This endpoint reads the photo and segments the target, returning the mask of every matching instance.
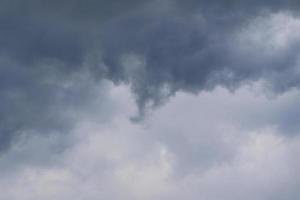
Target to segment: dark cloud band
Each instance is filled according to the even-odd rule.
[[[84,103],[87,89],[77,83],[70,87],[65,88],[65,82],[73,81],[72,75],[88,71],[97,77],[106,78],[116,83],[130,84],[135,95],[142,117],[147,106],[157,106],[177,91],[186,91],[195,93],[205,90],[210,90],[219,85],[232,89],[249,82],[264,79],[270,83],[275,91],[283,91],[299,86],[299,77],[297,73],[297,59],[300,41],[295,40],[283,50],[273,53],[272,48],[260,49],[259,45],[249,49],[247,41],[255,29],[250,28],[246,25],[256,18],[258,13],[288,12],[298,7],[297,1],[252,1],[249,7],[246,1],[171,1],[161,6],[162,2],[109,0],[96,1],[92,0],[84,1],[41,1],[37,0],[27,1],[2,1],[0,3],[0,30],[1,85],[0,130],[1,146],[4,150],[12,137],[25,130],[36,132],[49,132],[71,128],[66,125],[69,118],[60,113],[61,108],[71,103],[75,107]],[[57,95],[64,98],[57,99]],[[243,34],[249,36],[243,38]]]

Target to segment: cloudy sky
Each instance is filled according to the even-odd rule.
[[[291,200],[300,199],[300,157],[300,1],[294,0],[100,0],[0,0],[0,199],[7,200],[121,200]]]

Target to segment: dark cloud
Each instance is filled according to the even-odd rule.
[[[78,110],[94,97],[94,84],[85,65],[85,59],[91,52],[97,44],[97,35],[104,20],[108,20],[112,17],[129,11],[144,1],[121,1],[117,0],[111,1],[104,0],[98,1],[91,0],[85,1],[64,1],[31,0],[26,2],[17,0],[10,1],[2,0],[0,4],[0,95],[1,102],[0,111],[0,150],[6,150],[13,138],[24,133],[47,134],[53,132],[69,133],[75,122],[68,112]]]
[[[89,88],[86,83],[79,85],[74,80],[74,75],[70,74],[68,80],[62,72],[52,68],[52,66],[45,66],[39,65],[38,68],[32,67],[21,66],[17,63],[6,62],[2,61],[0,69],[1,73],[1,88],[1,102],[0,115],[1,121],[0,125],[1,145],[1,151],[9,145],[12,138],[24,132],[35,132],[39,134],[45,134],[53,132],[67,132],[71,125],[68,117],[68,109],[75,109],[82,104],[89,95]]]
[[[242,84],[262,79],[267,80],[275,91],[284,91],[299,85],[299,78],[296,67],[299,46],[297,39],[287,46],[289,47],[276,53],[266,54],[271,48],[267,47],[260,55],[260,47],[247,48],[247,38],[242,37],[253,30],[247,26],[264,10],[268,10],[264,15],[297,7],[297,1],[280,2],[256,1],[250,7],[254,12],[243,12],[248,9],[245,1],[225,1],[186,1],[169,1],[163,3],[159,1],[140,1],[136,0],[126,1],[117,0],[59,1],[33,0],[24,2],[19,0],[10,1],[1,0],[0,5],[0,23],[1,91],[0,126],[1,148],[5,149],[12,137],[25,130],[36,132],[44,132],[70,129],[67,117],[60,111],[69,106],[73,109],[83,104],[90,94],[88,88],[89,83],[77,83],[71,77],[89,71],[97,77],[106,78],[116,83],[130,84],[140,110],[140,118],[149,107],[159,105],[178,91],[197,93],[204,90],[210,90],[219,84],[233,90]],[[66,87],[68,81],[72,82],[71,87]]]
[[[18,194],[27,199],[98,199],[104,196],[108,199],[146,199],[242,199],[273,199],[298,197],[299,177],[295,176],[300,165],[296,158],[299,151],[299,110],[297,103],[300,97],[298,92],[300,76],[299,63],[300,33],[299,3],[295,0],[256,1],[186,0],[27,0],[0,0],[0,175],[0,190],[7,191],[0,194],[3,199],[19,199]],[[135,119],[142,119],[148,110],[164,103],[172,96],[178,95],[172,102],[140,124],[132,123],[128,118],[136,109],[127,88],[133,93],[139,112]],[[246,86],[257,83],[276,98],[256,97]],[[126,84],[125,88],[110,88],[106,83]],[[196,98],[185,93],[201,94]]]
[[[240,10],[230,10],[233,12],[220,12],[216,15],[209,13],[196,11],[190,15],[178,15],[178,13],[158,13],[152,14],[152,11],[123,18],[112,23],[105,29],[102,45],[104,63],[109,78],[116,82],[130,82],[133,90],[137,97],[137,102],[143,115],[145,107],[159,105],[164,97],[173,95],[177,91],[182,90],[195,93],[205,90],[210,90],[219,85],[225,86],[231,90],[243,84],[263,79],[270,83],[273,90],[277,92],[285,91],[293,87],[298,87],[299,74],[296,73],[299,48],[299,40],[295,38],[288,46],[277,51],[275,47],[268,44],[276,41],[264,34],[267,29],[281,29],[280,24],[271,24],[262,20],[271,20],[277,12],[265,11],[263,4],[257,3],[256,15],[243,14]],[[209,5],[214,6],[214,1],[210,3],[204,2],[204,8],[211,11]],[[282,9],[289,16],[293,16],[286,9]],[[261,26],[254,23],[266,23],[266,27]],[[223,3],[219,3],[221,8],[226,8]],[[262,41],[256,41],[255,37]],[[123,64],[127,61],[132,63]],[[286,21],[282,23],[290,23]]]
[[[133,9],[146,1],[138,1],[134,0],[128,1],[112,0],[114,1],[103,0],[97,1],[93,0],[83,1],[70,1],[66,0],[60,1],[36,0],[32,0],[25,2],[18,0],[8,1],[2,0],[0,3],[0,28],[1,46],[0,53],[6,55],[13,56],[15,60],[20,61],[22,65],[28,62],[38,62],[44,59],[55,59],[72,64],[73,67],[80,64],[85,54],[88,54],[92,47],[97,41],[96,35],[101,29],[101,24],[113,17],[116,17]]]
[[[295,0],[255,0],[250,2],[246,0],[230,0],[226,1],[222,0],[214,0],[210,1],[202,0],[199,1],[195,0],[189,0],[185,1],[175,0],[175,2],[179,5],[181,10],[185,11],[192,10],[200,10],[205,12],[205,10],[210,11],[208,12],[215,11],[222,12],[227,14],[231,12],[243,12],[243,14],[257,13],[257,11],[266,10],[276,11],[288,9],[289,10],[296,10],[300,7],[299,1]]]

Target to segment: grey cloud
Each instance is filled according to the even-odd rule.
[[[0,117],[1,121],[0,123],[1,151],[6,150],[14,139],[20,135],[27,134],[41,134],[46,136],[51,133],[58,133],[67,134],[79,119],[76,113],[82,109],[89,109],[94,100],[98,99],[98,95],[103,93],[104,97],[107,89],[104,83],[99,82],[95,83],[85,68],[75,72],[65,72],[59,68],[65,65],[53,62],[43,63],[29,67],[16,63],[9,59],[2,58],[0,69],[0,94],[1,98]],[[98,109],[102,109],[100,106]]]
[[[129,11],[137,6],[144,3],[144,1],[109,1],[105,0],[99,1],[90,0],[86,1],[56,1],[31,0],[26,2],[17,0],[10,1],[2,0],[0,4],[0,95],[1,102],[0,111],[0,150],[2,151],[8,148],[13,140],[24,132],[35,134],[47,134],[54,132],[68,133],[76,122],[70,113],[87,106],[95,96],[95,87],[101,88],[103,83],[94,81],[86,65],[86,59],[98,43],[96,36],[105,20]]]
[[[67,105],[83,105],[89,89],[80,87],[86,83],[77,83],[71,88],[64,88],[65,81],[69,80],[74,74],[89,71],[97,77],[106,78],[116,83],[130,83],[142,116],[148,106],[157,106],[179,91],[183,90],[194,93],[205,90],[210,90],[219,85],[223,85],[231,89],[238,87],[242,84],[260,79],[265,79],[270,82],[273,88],[278,91],[284,91],[299,84],[299,78],[295,68],[298,49],[298,41],[280,53],[270,56],[260,55],[255,48],[249,51],[244,49],[245,43],[238,43],[233,35],[257,16],[251,13],[243,14],[242,10],[246,8],[238,3],[232,3],[235,7],[240,9],[233,10],[231,14],[224,12],[214,15],[211,9],[217,5],[225,9],[224,1],[202,2],[200,4],[190,1],[184,4],[197,8],[206,7],[208,12],[197,9],[187,15],[183,13],[182,3],[177,2],[174,10],[171,5],[160,8],[161,2],[108,0],[102,1],[44,1],[34,0],[26,2],[17,1],[1,1],[0,26],[0,52],[2,61],[1,66],[1,98],[2,102],[0,118],[2,143],[1,147],[5,148],[15,133],[28,129],[34,129],[38,131],[64,129],[68,130],[67,123],[55,114],[55,110],[61,110]],[[271,4],[286,11],[295,1],[289,2],[283,7],[279,1]],[[254,10],[263,10],[264,5],[272,5],[267,2],[263,5],[257,2],[253,4]],[[94,63],[93,59],[103,61],[103,63]],[[63,99],[57,100],[56,97],[61,95]],[[67,122],[69,117],[63,117]]]
[[[97,199],[101,198],[114,199],[242,199],[246,194],[248,199],[277,199],[287,197],[293,199],[298,197],[299,177],[295,176],[300,165],[296,158],[299,151],[298,125],[299,111],[297,107],[298,93],[290,95],[291,89],[299,90],[299,45],[300,19],[295,13],[300,3],[293,1],[250,1],[223,1],[161,1],[117,0],[55,1],[37,0],[26,1],[16,0],[1,0],[0,5],[0,149],[0,187],[4,192],[0,194],[5,199]],[[106,83],[97,79],[107,79],[117,84],[127,84],[131,88],[140,111],[140,117],[146,114],[148,107],[155,107],[167,101],[169,97],[186,93],[199,93],[200,101],[186,100],[169,104],[155,114],[146,128],[128,121],[128,117],[135,109],[128,94],[117,91],[113,100],[108,93],[111,88]],[[260,80],[270,91],[279,96],[276,100],[254,97],[239,91],[243,86]],[[217,90],[218,85],[225,89]],[[235,96],[226,90],[234,91]],[[285,137],[293,133],[293,137]]]
[[[225,13],[239,12],[243,12],[245,16],[245,14],[254,14],[262,10],[269,10],[273,11],[286,10],[284,9],[297,11],[300,5],[298,0],[293,0],[255,0],[250,2],[246,0],[230,0],[226,1],[222,0],[214,0],[210,1],[202,0],[199,1],[195,0],[189,0],[185,1],[175,0],[175,1],[180,7],[183,11],[196,10],[206,11],[211,12],[213,11]]]
[[[83,1],[78,0],[74,1],[62,0],[64,1],[32,0],[25,2],[18,0],[9,1],[3,0],[0,3],[1,8],[0,13],[0,20],[1,54],[12,56],[23,64],[27,62],[39,62],[44,59],[55,59],[72,64],[73,67],[81,64],[84,56],[89,53],[99,38],[96,38],[97,33],[101,29],[101,25],[110,18],[119,16],[124,12],[128,12],[147,1],[138,1],[134,0],[128,1],[112,0],[114,1],[103,0],[97,1],[93,0]]]
[[[102,45],[104,65],[107,71],[107,76],[115,82],[131,82],[133,91],[137,94],[137,102],[143,115],[144,107],[160,104],[164,96],[170,96],[180,90],[196,93],[200,91],[213,89],[216,85],[222,85],[232,90],[242,84],[264,79],[269,83],[274,91],[281,92],[299,86],[299,74],[297,73],[299,45],[299,39],[294,40],[285,48],[276,52],[272,46],[268,46],[265,41],[272,43],[272,39],[268,38],[263,39],[264,35],[264,27],[257,33],[262,41],[256,43],[251,40],[251,32],[253,27],[249,27],[251,23],[260,20],[259,16],[272,18],[272,12],[266,12],[250,19],[237,19],[235,14],[230,15],[222,13],[216,17],[212,17],[203,13],[192,16],[181,16],[170,14],[161,14],[155,15],[139,14],[128,18],[124,18],[112,24],[105,29]],[[130,64],[136,66],[128,69],[128,64],[124,64],[124,58],[132,56],[141,61]],[[238,38],[244,35],[249,35],[244,38]]]

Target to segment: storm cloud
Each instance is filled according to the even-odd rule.
[[[142,110],[147,104],[158,105],[164,96],[170,96],[180,90],[196,93],[205,90],[210,90],[219,84],[232,90],[242,85],[262,79],[266,81],[275,92],[282,92],[299,86],[298,67],[299,38],[296,33],[299,29],[299,20],[289,12],[285,11],[276,13],[268,12],[257,16],[240,20],[239,13],[232,13],[228,17],[227,13],[216,16],[212,16],[200,13],[195,13],[191,16],[175,16],[171,14],[139,15],[119,20],[108,28],[102,43],[104,64],[107,69],[109,78],[117,82],[123,81],[131,83],[133,90],[137,95],[137,102]],[[284,29],[295,29],[295,32],[285,32]]]
[[[256,1],[186,0],[71,0],[0,0],[0,185],[0,199],[79,199],[182,199],[203,199],[207,200],[230,199],[298,199],[300,179],[297,175],[299,143],[300,56],[300,19],[299,15],[300,3],[295,0]]]
[[[22,66],[29,68],[44,62],[55,61],[63,63],[59,66],[51,66],[69,74],[75,71],[80,71],[85,62],[90,62],[88,67],[97,78],[106,78],[116,83],[126,83],[131,85],[139,106],[141,118],[147,107],[154,107],[160,104],[177,91],[182,90],[195,93],[205,90],[211,90],[217,85],[222,85],[231,89],[237,88],[241,84],[264,79],[270,83],[273,90],[281,92],[298,86],[297,66],[298,58],[298,38],[296,33],[281,33],[281,29],[289,29],[288,24],[293,29],[298,29],[298,20],[294,11],[298,5],[296,1],[275,2],[263,1],[252,2],[249,6],[246,1],[231,2],[217,1],[188,1],[184,3],[180,1],[91,1],[86,2],[78,1],[30,1],[25,4],[18,1],[3,1],[1,41],[2,54],[9,57]],[[268,34],[274,34],[268,38]]]

